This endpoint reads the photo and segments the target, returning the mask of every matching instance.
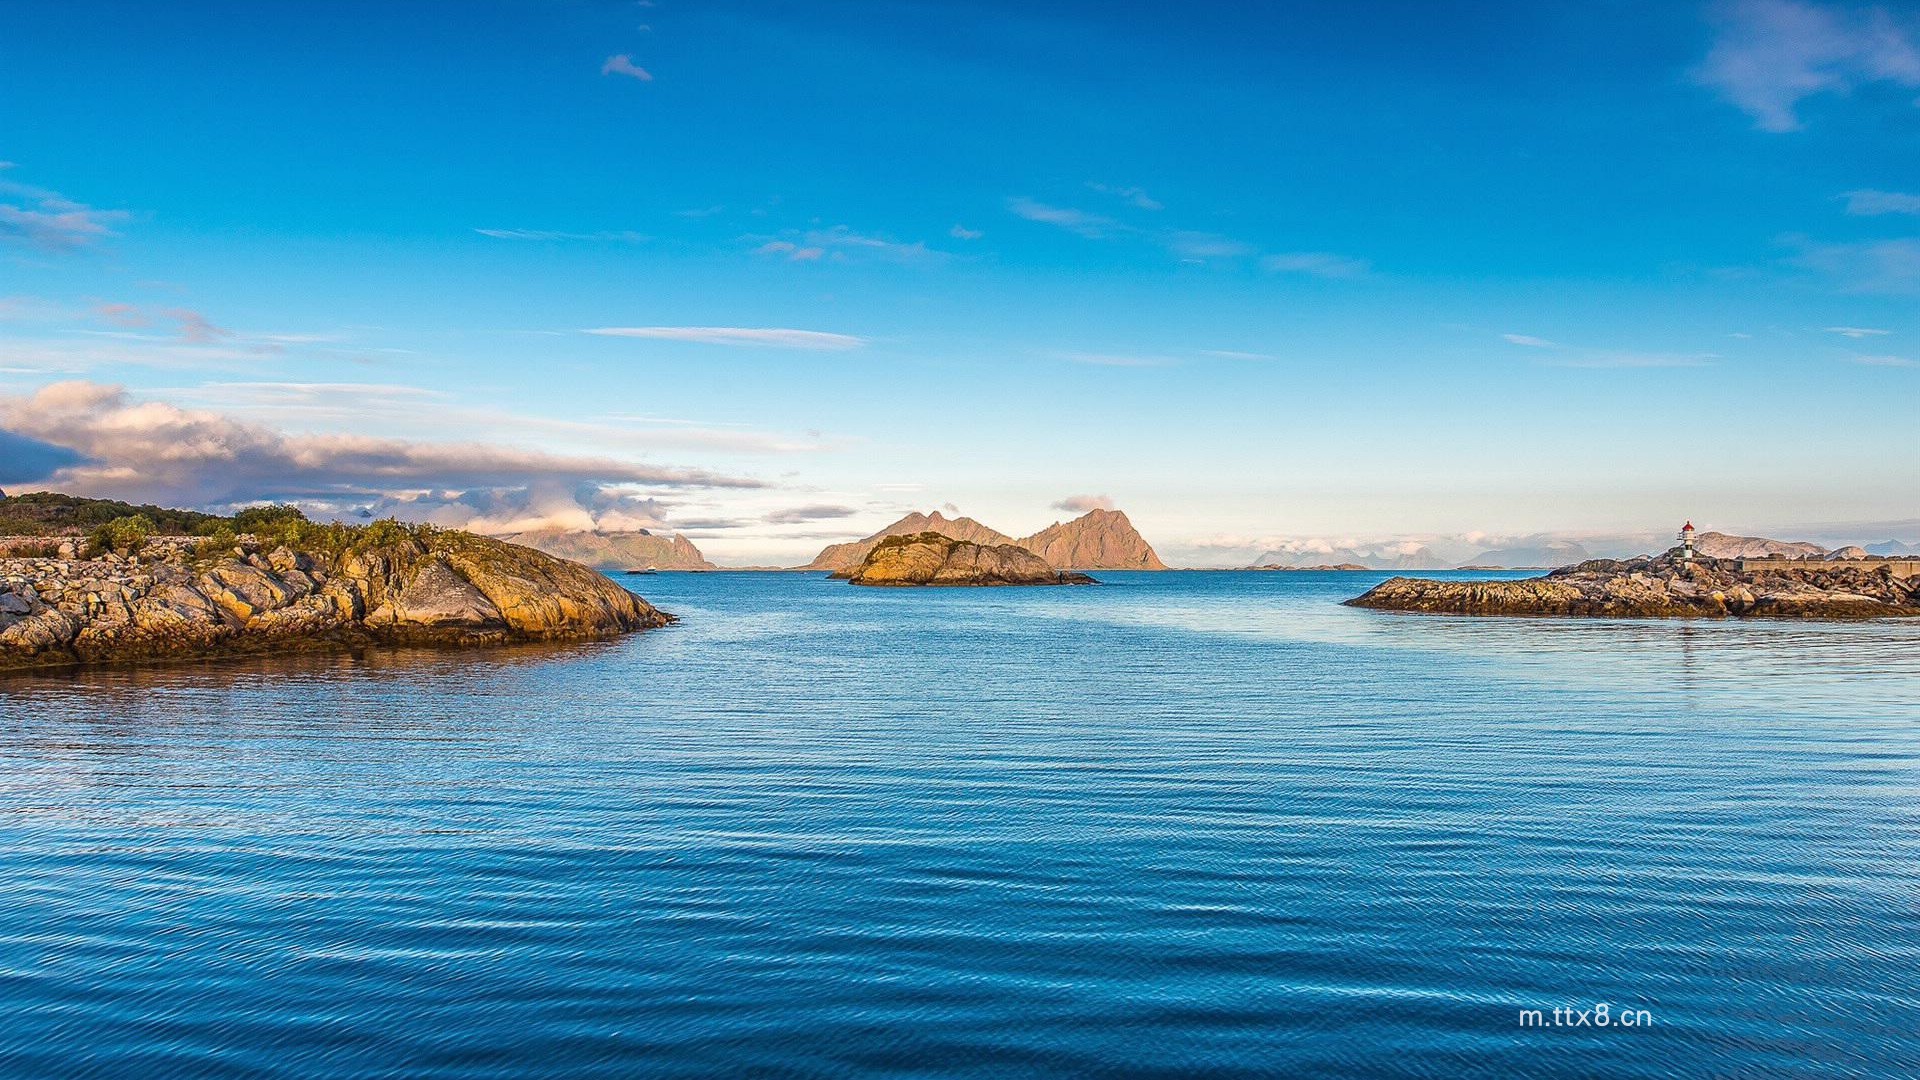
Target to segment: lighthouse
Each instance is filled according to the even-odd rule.
[[[1680,557],[1683,563],[1690,565],[1695,555],[1694,541],[1696,530],[1689,519],[1683,526],[1678,535],[1680,543]]]

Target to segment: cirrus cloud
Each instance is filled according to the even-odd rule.
[[[787,328],[750,328],[695,326],[644,326],[640,327],[607,327],[588,329],[581,332],[594,335],[732,346],[782,348],[808,350],[847,350],[859,348],[868,343],[865,338],[837,333]]]
[[[1803,99],[1823,93],[1848,94],[1865,85],[1882,82],[1904,87],[1920,86],[1920,53],[1907,31],[1882,7],[1852,10],[1792,0],[1727,0],[1714,8],[1718,37],[1694,77],[1753,118],[1756,127],[1769,132],[1791,132],[1803,127],[1796,108]]]
[[[114,234],[111,226],[130,216],[124,211],[100,210],[66,198],[49,190],[0,179],[0,242],[15,244],[55,253],[68,253],[84,249]]]
[[[1847,200],[1846,213],[1857,216],[1874,216],[1888,214],[1920,214],[1920,195],[1864,189],[1844,193]]]

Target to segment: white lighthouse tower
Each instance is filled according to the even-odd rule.
[[[1696,555],[1694,541],[1696,530],[1689,519],[1683,526],[1678,535],[1680,543],[1680,557],[1684,565],[1690,565]]]

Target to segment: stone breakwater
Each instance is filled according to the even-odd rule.
[[[869,553],[861,564],[850,572],[832,575],[862,586],[983,586],[1093,584],[1095,579],[1080,573],[1060,571],[1024,547],[1009,544],[983,545],[957,539],[933,532],[883,538]]]
[[[1813,563],[1790,569],[1741,570],[1735,560],[1697,559],[1688,565],[1670,554],[1653,558],[1587,561],[1537,578],[1512,581],[1433,580],[1395,577],[1347,603],[1352,606],[1399,611],[1483,615],[1639,617],[1761,617],[1827,619],[1858,619],[1920,615],[1920,580],[1899,577],[1884,569],[1855,569],[1840,563]]]
[[[73,542],[59,545],[51,556],[0,558],[0,670],[76,663],[171,659],[298,649],[319,645],[390,644],[472,645],[598,637],[665,625],[673,618],[589,568],[517,546],[457,531],[405,537],[376,547],[328,552],[264,546],[247,535],[215,553],[191,537],[149,539],[135,554],[83,557]]]

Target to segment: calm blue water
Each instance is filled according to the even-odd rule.
[[[1920,626],[1492,620],[1392,615],[1337,607],[1381,574],[1106,574],[1107,585],[1083,589],[863,590],[808,575],[670,574],[630,580],[685,623],[610,644],[481,654],[375,654],[0,680],[0,1074],[10,1076],[1124,1076],[1910,1077],[1920,1065]],[[1648,1013],[1652,1025],[1521,1028],[1519,1011],[1599,1004]]]

